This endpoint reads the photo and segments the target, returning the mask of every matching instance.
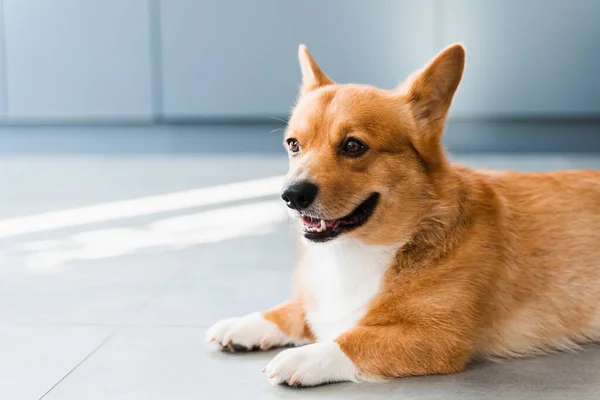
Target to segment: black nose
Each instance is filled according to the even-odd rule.
[[[314,184],[308,181],[299,181],[291,184],[284,188],[281,196],[289,208],[300,210],[305,209],[311,205],[315,199],[319,188]]]

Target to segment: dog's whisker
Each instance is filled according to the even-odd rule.
[[[280,118],[274,117],[270,117],[268,118],[272,119],[282,122],[286,124],[288,123],[288,121]]]

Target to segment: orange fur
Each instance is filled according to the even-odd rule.
[[[368,86],[334,84],[321,70],[304,47],[299,50],[304,80],[300,97],[290,119],[285,138],[294,137],[302,148],[301,154],[290,158],[289,180],[310,179],[319,185],[318,201],[321,218],[339,218],[351,212],[369,193],[379,192],[382,198],[366,224],[344,235],[368,245],[398,245],[395,259],[385,274],[380,289],[357,324],[334,340],[357,367],[361,379],[458,372],[474,357],[518,357],[565,348],[600,339],[600,171],[572,171],[549,173],[525,173],[477,171],[448,163],[440,140],[450,103],[463,73],[465,55],[461,45],[453,45],[439,54],[429,65],[391,92]],[[302,273],[307,267],[302,258],[298,267],[300,296],[290,304],[265,313],[267,319],[279,325],[285,333],[313,339],[304,309],[312,288],[303,286]],[[368,153],[355,159],[339,156],[338,147],[349,134],[368,144]]]
[[[289,336],[312,341],[315,339],[305,319],[305,315],[302,303],[298,298],[294,298],[270,310],[263,313],[264,318],[268,321],[272,322],[277,325],[282,332]]]

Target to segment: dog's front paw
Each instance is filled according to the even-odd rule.
[[[357,370],[353,362],[342,351],[336,342],[310,344],[303,347],[285,350],[278,354],[268,365],[264,370],[272,384],[286,384],[290,386],[315,386],[327,383],[359,380]]]
[[[254,313],[240,318],[231,318],[220,321],[213,326],[207,331],[206,338],[207,342],[212,342],[216,343],[220,346],[221,350],[234,352],[239,351],[266,350],[277,346],[281,346],[289,344],[295,344],[293,340],[284,334],[277,325],[265,319],[261,313]]]

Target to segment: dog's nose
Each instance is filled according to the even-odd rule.
[[[318,190],[318,186],[308,181],[299,181],[291,184],[284,188],[281,196],[289,208],[295,209],[299,211],[307,208],[312,204],[316,197]]]

